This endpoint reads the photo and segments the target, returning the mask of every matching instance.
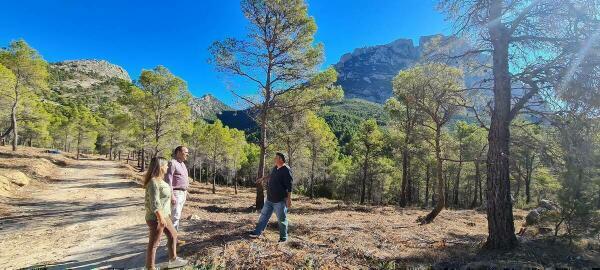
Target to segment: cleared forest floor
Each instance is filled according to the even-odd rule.
[[[256,240],[247,237],[246,233],[253,228],[258,216],[249,207],[254,201],[253,189],[242,189],[236,196],[232,188],[219,187],[216,194],[212,194],[211,186],[206,184],[194,184],[183,216],[192,218],[183,222],[185,244],[183,253],[201,265],[212,266],[218,265],[228,269],[236,268],[265,269],[402,269],[410,267],[449,269],[470,264],[474,266],[505,266],[511,269],[537,269],[524,267],[543,267],[557,266],[588,267],[600,265],[600,252],[566,247],[542,237],[521,238],[522,246],[512,252],[489,252],[480,249],[487,236],[487,221],[484,213],[473,210],[445,210],[429,225],[417,225],[416,219],[427,214],[427,210],[414,208],[406,209],[388,206],[384,207],[372,206],[347,205],[337,201],[321,199],[313,200],[304,197],[296,198],[289,212],[290,224],[290,240],[284,244],[277,243],[278,235],[276,219],[274,215],[264,236]],[[516,229],[521,229],[525,210],[516,210]]]
[[[570,266],[575,269],[600,265],[600,254],[598,250],[566,246],[551,242],[547,237],[530,235],[521,238],[522,244],[517,250],[506,252],[488,252],[480,249],[487,232],[485,213],[472,210],[444,210],[433,224],[421,226],[415,222],[418,217],[427,214],[426,210],[416,208],[404,209],[393,207],[347,205],[337,201],[321,199],[312,201],[303,197],[296,197],[290,212],[290,240],[283,244],[277,243],[278,233],[274,216],[263,238],[253,239],[247,238],[247,232],[252,230],[259,215],[251,209],[254,199],[253,189],[241,188],[236,196],[230,187],[217,187],[217,194],[212,194],[210,185],[194,182],[184,209],[181,238],[186,241],[180,253],[202,269],[404,269],[410,267],[450,269],[465,265],[506,266],[512,269],[537,269],[532,267]],[[65,163],[54,167],[47,164],[49,173],[32,184],[18,189],[9,197],[0,197],[0,268],[5,269],[38,266],[45,266],[52,269],[82,269],[115,267],[134,268],[143,266],[147,229],[144,222],[143,189],[133,180],[136,175],[117,162],[94,160],[75,161],[65,156]],[[21,157],[0,156],[0,168],[22,170],[34,176],[35,169],[28,164],[35,160],[48,159],[44,156],[28,157],[30,153]],[[525,211],[516,210],[516,228],[520,230]],[[164,260],[165,247],[161,247],[159,257]]]

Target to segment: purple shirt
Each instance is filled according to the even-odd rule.
[[[169,167],[165,176],[165,181],[174,189],[182,189],[187,190],[189,185],[188,176],[188,172],[186,166],[184,162],[180,162],[174,159],[169,162]]]

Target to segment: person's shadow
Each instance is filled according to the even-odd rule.
[[[145,269],[146,249],[138,249],[127,252],[112,254],[106,256],[88,260],[70,260],[52,264],[36,265],[28,267],[27,269],[43,269],[48,270],[71,269]],[[157,249],[156,262],[156,266],[160,267],[160,269],[166,269],[168,258],[166,246],[162,245]]]

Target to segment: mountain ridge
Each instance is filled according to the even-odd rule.
[[[85,102],[93,108],[97,108],[101,104],[106,102],[115,101],[120,92],[121,82],[133,83],[128,72],[122,67],[104,60],[98,59],[81,59],[79,60],[68,60],[51,63],[49,67],[50,71],[55,79],[52,83],[52,89],[58,94],[63,97],[68,98],[76,97]],[[190,105],[194,119],[216,120],[218,114],[224,111],[233,111],[234,109],[210,94],[205,94],[199,97],[193,97],[190,101]]]
[[[190,101],[190,106],[192,109],[192,114],[194,119],[198,119],[213,120],[217,119],[220,114],[226,111],[235,111],[234,109],[217,98],[211,94],[205,94],[199,97],[193,97]]]
[[[450,47],[444,49],[453,51],[467,46],[465,42],[458,42],[457,39],[440,34],[420,36],[416,46],[412,39],[400,38],[386,44],[356,48],[352,52],[342,55],[334,67],[338,73],[338,79],[337,83],[344,88],[345,98],[357,98],[379,103],[384,103],[392,94],[392,81],[399,71],[406,69],[419,62],[423,57],[423,53],[433,39],[439,40],[440,45],[444,47]]]

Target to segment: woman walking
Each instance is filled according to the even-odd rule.
[[[163,233],[167,234],[168,242],[167,246],[169,251],[169,267],[173,267],[186,265],[187,261],[176,256],[177,233],[173,225],[170,217],[171,209],[171,199],[172,193],[171,188],[163,179],[168,167],[168,163],[164,158],[156,157],[151,160],[150,165],[144,179],[145,196],[146,222],[149,228],[149,240],[147,249],[146,266],[147,269],[156,269],[155,262],[156,251]]]

